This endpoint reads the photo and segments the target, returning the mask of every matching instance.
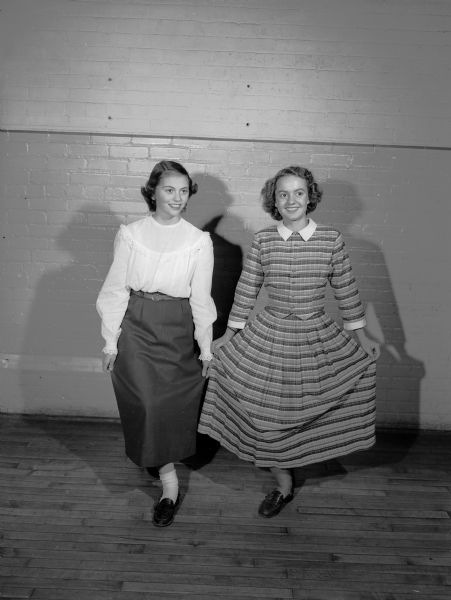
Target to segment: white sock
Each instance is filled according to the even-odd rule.
[[[293,482],[293,478],[291,470],[287,469],[283,469],[275,467],[272,467],[270,470],[275,477],[278,485],[277,488],[285,497],[292,491]]]
[[[175,502],[177,498],[179,489],[178,482],[178,478],[175,469],[167,473],[160,473],[160,480],[162,484],[162,494],[161,498],[168,498]]]

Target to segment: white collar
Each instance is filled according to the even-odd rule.
[[[308,241],[312,236],[316,230],[317,224],[310,218],[307,226],[302,229],[298,232],[304,241]],[[294,232],[285,226],[281,220],[277,225],[277,229],[282,238],[287,241]]]

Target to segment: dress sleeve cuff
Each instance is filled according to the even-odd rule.
[[[199,356],[199,360],[204,360],[211,361],[213,359],[213,355],[210,353],[204,353]]]
[[[350,322],[345,322],[343,326],[345,330],[351,331],[355,330],[360,329],[366,326],[366,318],[359,319],[361,320]]]
[[[242,329],[245,327],[246,323],[246,322],[241,321],[237,321],[229,320],[227,324],[227,326],[233,329]]]

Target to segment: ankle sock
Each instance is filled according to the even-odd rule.
[[[272,468],[271,471],[276,478],[277,482],[277,488],[285,497],[292,491],[293,483],[293,477],[291,471],[287,469]]]
[[[162,494],[161,498],[169,498],[175,502],[177,498],[179,489],[177,473],[176,473],[175,469],[167,473],[160,473],[160,480],[162,484]]]

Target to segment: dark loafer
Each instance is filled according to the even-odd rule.
[[[150,476],[156,479],[159,479],[160,475],[159,476],[159,471],[157,467],[146,467],[145,469]]]
[[[152,521],[155,526],[161,527],[165,527],[171,525],[174,519],[175,514],[180,501],[180,495],[178,495],[176,502],[168,498],[164,498],[159,501],[154,508],[153,521]]]
[[[275,489],[268,493],[260,505],[258,512],[260,516],[268,518],[272,517],[278,514],[286,504],[293,500],[293,490],[287,496],[283,496],[283,495],[279,490]]]

